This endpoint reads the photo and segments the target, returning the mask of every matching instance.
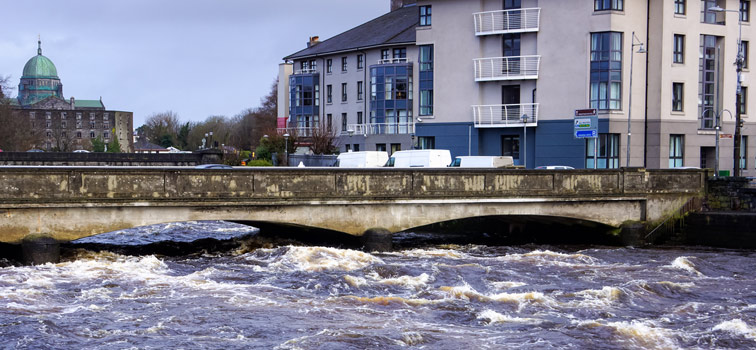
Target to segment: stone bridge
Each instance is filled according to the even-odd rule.
[[[639,222],[650,224],[663,220],[693,197],[704,196],[706,172],[701,170],[648,170],[636,168],[613,170],[430,169],[255,168],[237,168],[228,170],[198,169],[187,167],[0,167],[0,242],[17,243],[32,233],[48,235],[59,241],[68,241],[111,231],[153,224],[197,220],[225,220],[250,223],[289,224],[332,230],[359,236],[368,230],[378,228],[391,233],[449,220],[489,216],[513,215],[590,221],[616,227]]]

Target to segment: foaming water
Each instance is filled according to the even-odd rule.
[[[219,349],[461,349],[740,349],[756,347],[756,253],[726,250],[599,248],[540,246],[498,247],[475,245],[441,245],[376,254],[347,249],[287,245],[279,247],[238,249],[225,254],[172,257],[153,255],[136,256],[81,250],[60,264],[0,268],[0,336],[5,348],[31,349],[194,348]],[[178,224],[171,230],[190,231]]]

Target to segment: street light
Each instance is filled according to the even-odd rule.
[[[644,44],[636,37],[635,32],[632,32],[631,49],[630,73],[629,84],[629,102],[628,113],[627,130],[626,163],[626,167],[629,167],[630,158],[631,142],[631,124],[632,102],[633,63],[634,53],[644,53],[648,52],[644,48]],[[634,51],[636,46],[640,46],[637,52]]]
[[[289,164],[288,151],[288,139],[290,135],[287,133],[286,133],[283,135],[285,139],[285,150],[286,166],[290,165]]]
[[[524,168],[527,168],[527,155],[526,151],[527,145],[527,129],[526,131],[528,116],[527,114],[522,114],[521,118],[523,122],[523,145],[522,149],[523,153],[523,164]]]
[[[738,18],[739,32],[737,44],[738,46],[738,50],[735,63],[736,67],[736,104],[734,141],[733,154],[733,176],[738,177],[740,174],[741,122],[741,107],[740,109],[742,98],[742,72],[744,64],[744,59],[742,43],[742,23],[739,10],[728,10],[718,6],[708,8],[709,11],[718,12],[734,12],[738,13]]]

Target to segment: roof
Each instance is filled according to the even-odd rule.
[[[55,66],[50,59],[42,55],[41,45],[41,41],[38,41],[38,54],[27,61],[24,67],[22,78],[51,78],[58,79],[57,70]]]
[[[77,108],[105,108],[104,105],[101,100],[78,100],[74,99],[74,107]]]
[[[419,22],[418,6],[409,6],[393,11],[305,49],[285,57],[284,60],[291,60],[334,53],[394,44],[415,43],[415,28]]]

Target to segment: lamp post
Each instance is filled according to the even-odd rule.
[[[735,125],[733,155],[733,176],[737,177],[740,176],[740,158],[741,154],[740,150],[741,146],[741,113],[742,89],[742,72],[744,64],[744,57],[742,43],[742,23],[739,10],[728,10],[718,6],[708,8],[709,11],[718,12],[733,12],[738,13],[738,19],[739,31],[737,43],[738,49],[735,63],[736,67],[736,102]]]
[[[521,118],[523,122],[523,145],[522,149],[523,153],[523,164],[524,168],[527,168],[527,155],[526,151],[527,147],[527,128],[526,130],[527,125],[528,115],[524,113],[521,117]]]
[[[631,150],[631,124],[632,102],[633,90],[632,92],[633,70],[633,63],[634,53],[644,53],[648,52],[644,48],[644,44],[636,37],[635,32],[632,32],[631,55],[630,67],[629,90],[629,104],[628,109],[627,132],[626,159],[626,167],[629,167]],[[637,52],[634,51],[636,46],[640,46]]]
[[[285,155],[286,160],[285,162],[287,167],[289,165],[288,150],[288,139],[290,135],[287,133],[286,133],[283,135],[285,139]]]

